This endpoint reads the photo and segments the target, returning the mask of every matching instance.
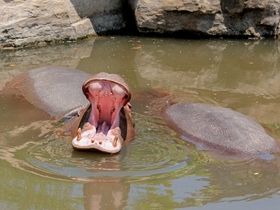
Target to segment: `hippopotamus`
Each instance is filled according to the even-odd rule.
[[[64,67],[54,67],[50,66],[31,70],[21,74],[16,77],[11,81],[7,83],[4,92],[10,94],[15,93],[22,96],[33,105],[40,108],[54,118],[59,120],[60,118],[70,119],[71,123],[67,124],[71,126],[72,142],[73,148],[79,150],[96,150],[108,153],[116,153],[120,151],[124,141],[129,141],[135,136],[135,127],[131,115],[131,106],[129,102],[131,98],[131,92],[125,81],[118,75],[101,72],[93,76],[84,72],[75,69]]]
[[[275,140],[267,134],[263,127],[259,123],[244,115],[231,109],[205,104],[180,102],[169,107],[163,112],[163,117],[167,125],[181,135],[187,140],[194,142],[206,150],[214,150],[222,155],[233,156],[242,158],[255,156],[268,155],[274,152],[278,151],[279,147]]]
[[[72,141],[72,146],[77,149],[96,149],[103,152],[116,153],[120,151],[124,139],[127,140],[131,140],[135,134],[134,125],[131,115],[131,106],[129,102],[131,95],[130,89],[124,80],[118,75],[101,72],[87,79],[82,86],[83,93],[90,102],[84,110],[80,114],[72,130],[72,136],[74,137]]]
[[[70,121],[73,148],[79,150],[96,150],[107,153],[118,153],[121,149],[124,142],[133,139],[135,132],[135,127],[131,115],[131,105],[129,102],[131,98],[131,92],[126,82],[118,75],[101,72],[93,76],[84,72],[74,69],[63,67],[45,67],[29,71],[18,76],[6,85],[6,91],[9,92],[16,90],[35,106],[40,108],[56,119],[58,119],[62,116]],[[204,104],[182,102],[171,106],[165,109],[163,113],[163,118],[167,125],[172,129],[183,136],[187,140],[201,144],[204,148],[216,151],[223,154],[234,156],[255,156],[278,151],[278,145],[274,139],[268,135],[260,124],[242,114],[230,109]]]

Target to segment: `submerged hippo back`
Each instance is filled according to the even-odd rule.
[[[245,156],[269,153],[275,151],[277,147],[276,141],[267,134],[261,125],[242,114],[227,108],[217,107],[205,104],[187,103],[179,103],[170,107],[165,111],[164,116],[167,125],[175,131],[191,140],[199,143],[203,146],[211,149],[215,149],[224,154]]]
[[[52,116],[57,118],[62,116],[66,113],[76,108],[84,107],[88,104],[88,100],[84,96],[81,88],[84,81],[92,75],[72,68],[62,67],[50,66],[31,70],[17,76],[13,80],[6,84],[6,91],[12,91],[16,90],[16,94],[21,94],[24,98],[36,107],[41,109],[45,111]]]

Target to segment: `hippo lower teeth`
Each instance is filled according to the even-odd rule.
[[[78,128],[77,133],[77,141],[81,140],[81,128]]]
[[[117,146],[118,134],[116,134],[114,139],[112,143],[113,147],[116,147]]]

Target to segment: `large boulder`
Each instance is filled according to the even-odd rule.
[[[118,30],[124,27],[125,25],[122,15],[122,3],[118,0],[111,0],[97,1],[85,0],[81,1],[77,0],[31,0],[27,1],[17,0],[5,0],[0,2],[0,14],[1,18],[0,25],[0,46],[5,47],[23,46],[33,44],[45,45],[46,43],[61,40],[75,40],[75,39],[108,31]]]
[[[235,36],[258,37],[271,37],[279,35],[279,24],[280,0],[195,0],[186,0],[182,1],[172,0],[130,0],[130,4],[134,12],[137,26],[140,32],[170,33],[179,32],[186,32],[187,35],[197,34],[211,36]]]

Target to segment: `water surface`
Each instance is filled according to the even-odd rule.
[[[19,96],[8,96],[0,95],[0,174],[1,178],[0,199],[0,209],[226,209],[278,209],[280,205],[280,154],[274,154],[274,158],[249,159],[241,161],[230,161],[222,159],[197,148],[166,127],[160,116],[161,110],[170,104],[181,101],[201,102],[234,109],[254,119],[266,127],[274,138],[279,139],[280,100],[279,41],[272,40],[193,40],[139,37],[102,37],[85,41],[39,48],[22,49],[1,52],[0,59],[1,72],[0,89],[4,88],[6,82],[22,72],[35,68],[51,65],[68,66],[93,74],[102,71],[120,74],[131,85],[133,113],[137,128],[137,134],[134,140],[117,155],[107,155],[99,153],[73,151],[70,138],[58,135],[54,131],[60,126],[52,122],[49,116],[25,101]]]

